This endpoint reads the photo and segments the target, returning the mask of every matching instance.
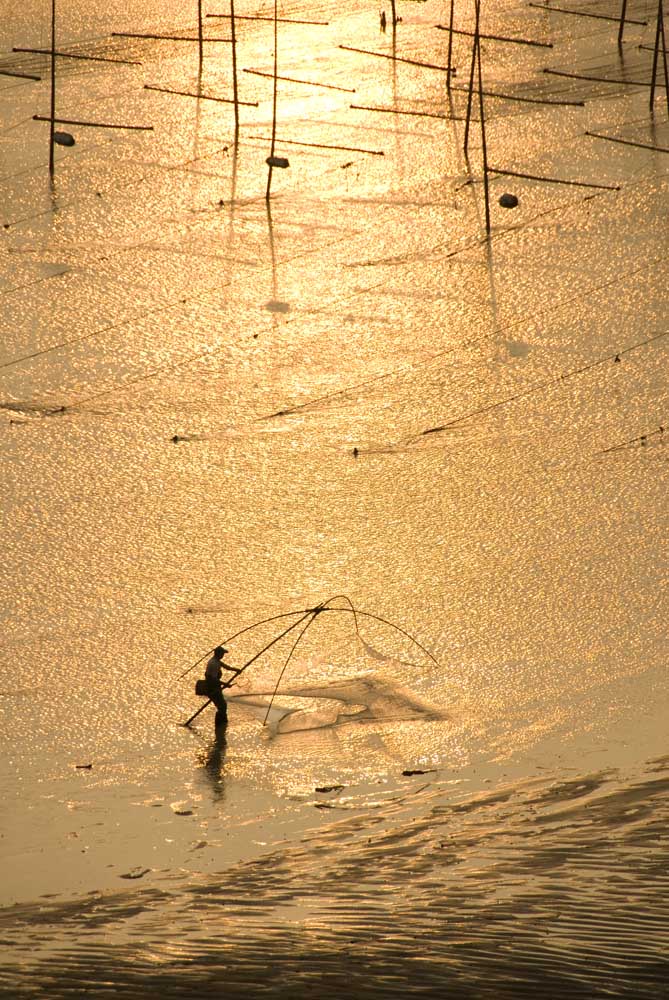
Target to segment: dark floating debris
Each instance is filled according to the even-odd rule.
[[[435,773],[437,769],[407,769],[402,771],[402,775],[405,776],[423,775],[429,773]]]
[[[62,146],[71,147],[75,145],[75,139],[70,133],[62,131],[55,131],[53,137],[55,143]]]
[[[510,209],[517,207],[519,203],[518,197],[511,193],[505,193],[500,196],[499,201],[500,206],[505,208]]]
[[[266,161],[267,165],[271,167],[284,168],[284,169],[289,167],[289,160],[285,157],[272,155],[268,157],[267,156]]]
[[[77,769],[82,769],[91,770],[94,764],[90,763],[86,763],[88,764],[81,764],[75,765],[76,770]]]
[[[129,872],[121,875],[118,877],[125,879],[138,879],[149,873],[152,870],[149,868],[142,869],[140,868],[135,868]]]
[[[174,810],[174,815],[181,816],[188,816],[193,815],[193,810]]]
[[[335,785],[316,787],[315,790],[318,793],[324,794],[332,792],[337,792],[343,790],[345,786],[340,784],[333,784]]]

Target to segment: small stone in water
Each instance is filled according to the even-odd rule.
[[[499,200],[499,204],[503,207],[508,208],[514,208],[519,204],[518,198],[513,194],[509,193],[505,193],[500,196]]]

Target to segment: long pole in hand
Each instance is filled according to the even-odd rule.
[[[238,672],[237,676],[241,673],[261,656],[265,652],[291,631],[307,619],[309,616],[314,614],[315,609],[311,608],[303,616],[289,626],[273,639],[247,662]],[[212,702],[210,698],[182,725],[188,727],[200,713]],[[230,686],[231,681],[225,686]]]

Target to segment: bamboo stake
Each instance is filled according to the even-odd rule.
[[[200,73],[202,69],[203,59],[203,30],[202,7],[202,0],[198,0],[198,45],[199,65]]]
[[[390,107],[366,106],[354,104],[348,105],[352,109],[383,113],[390,113],[400,115],[431,118],[448,121],[463,121],[464,119],[442,114],[399,109]]]
[[[669,115],[669,71],[667,61],[667,53],[665,32],[664,23],[663,0],[659,0],[658,21],[660,25],[661,39],[662,43],[663,63],[665,84],[665,93],[667,105],[667,111]]]
[[[4,70],[0,69],[0,76],[5,76],[15,78],[25,79],[35,81],[41,81],[41,77],[36,75],[24,73],[16,71],[12,71]],[[45,50],[48,52],[51,50]]]
[[[327,606],[330,602],[328,601],[322,608],[322,613],[332,612],[349,613],[353,614],[354,618],[359,615],[376,621],[389,626],[399,632],[407,638],[432,660],[437,666],[441,668],[440,664],[430,652],[407,631],[395,623],[375,614],[355,608],[351,604],[351,608],[331,608]]]
[[[140,61],[133,60],[117,59],[109,57],[96,56],[58,51],[54,54],[60,58],[64,58],[89,61],[97,61],[109,63],[115,63],[123,65],[142,65]],[[50,54],[51,49],[32,48],[17,46],[12,47],[12,52],[18,52],[36,54]],[[37,77],[30,77],[33,79],[41,79]]]
[[[487,172],[505,176],[509,176],[542,182],[604,190],[620,190],[620,185],[608,185],[558,178],[548,177],[498,168],[489,167]],[[592,135],[592,133],[584,133],[588,135]]]
[[[394,61],[426,68],[448,72],[448,67],[402,57],[393,54],[377,52],[340,44],[339,48],[343,50],[392,60]]]
[[[663,21],[663,7],[662,0],[658,0],[658,7],[655,38],[653,59],[651,85],[649,104],[651,111],[653,110],[656,82],[657,65],[658,61],[661,30],[661,21]],[[667,48],[666,47],[663,41],[663,48]],[[666,62],[666,54],[665,56],[665,64]]]
[[[233,88],[235,127],[235,144],[238,144],[239,130],[239,108],[238,85],[237,57],[236,50],[236,26],[234,0],[230,0],[230,20],[231,28],[232,50]]]
[[[485,207],[486,233],[489,238],[491,229],[488,172],[487,149],[485,124],[482,67],[480,37],[478,30],[480,22],[480,8],[481,0],[477,0],[477,35],[476,40],[478,75],[479,101],[479,112],[482,146],[483,174]]]
[[[658,429],[638,436],[622,443],[611,446],[605,449],[600,450],[597,454],[606,454],[620,450],[626,449],[635,444],[646,445],[648,439],[658,435],[662,436],[666,430],[661,424]]]
[[[452,64],[453,36],[454,8],[455,0],[450,0],[449,35],[447,59],[447,89],[450,93],[451,86]]]
[[[618,46],[622,48],[623,35],[624,31],[626,8],[627,4],[627,0],[622,0],[622,6],[621,10],[618,37]]]
[[[151,126],[128,125],[122,124],[91,122],[80,120],[61,119],[57,118],[53,119],[49,117],[35,114],[32,120],[41,121],[46,121],[83,127],[145,131],[153,131],[155,127]]]
[[[532,98],[523,96],[507,94],[502,92],[486,89],[483,96],[497,98],[503,100],[527,104],[533,104],[545,106],[564,107],[583,107],[585,103],[583,100],[574,101],[568,100],[554,100],[543,98]],[[457,87],[452,87],[453,91],[467,93],[469,88]]]
[[[566,78],[594,82],[614,84],[615,85],[647,87],[652,87],[654,83],[637,80],[633,80],[613,79],[591,75],[578,74],[547,68],[543,68],[543,73],[546,74]]]
[[[572,10],[548,5],[544,3],[529,2],[528,7],[535,8],[546,11],[610,21],[618,21],[619,18],[608,15],[599,14],[591,12]],[[639,20],[627,19],[626,23],[644,26],[649,22]]]
[[[326,88],[348,93],[356,93],[355,88],[348,88],[321,82],[300,79],[282,75],[277,75],[276,79],[283,81],[306,85],[309,86]],[[253,75],[260,76],[265,78],[274,79],[274,74],[253,69],[245,68],[243,72]]]
[[[49,170],[51,177],[53,177],[55,168],[54,147],[56,88],[55,66],[56,54],[56,0],[52,0],[51,9],[51,72],[50,76],[51,86],[50,111],[49,150]]]
[[[281,143],[313,148],[357,152],[370,155],[379,156],[385,156],[384,151],[372,150],[367,148],[355,147],[350,147],[341,145],[317,143],[306,142],[286,139],[282,137]],[[267,136],[255,136],[251,135],[246,138],[266,140]]]
[[[471,117],[473,97],[474,76],[476,64],[476,53],[480,26],[479,22],[480,14],[480,7],[476,0],[476,20],[474,38],[472,48],[470,68],[468,90],[466,121],[463,144],[464,155],[468,154],[468,145]]]
[[[152,85],[145,84],[144,89],[173,95],[190,97],[198,99],[230,104],[235,104],[235,100],[198,93],[181,91]],[[252,107],[258,107],[258,102],[237,102],[241,105]]]
[[[284,24],[310,25],[315,26],[329,26],[329,21],[282,18],[277,18],[278,22]],[[273,17],[258,15],[236,15],[237,20],[262,21],[273,21]],[[208,13],[205,17],[214,18],[230,19],[232,15],[217,13]]]
[[[199,38],[194,36],[172,35],[166,35],[151,33],[119,32],[112,32],[112,37],[138,38],[138,39],[161,40],[199,42]],[[203,38],[201,41],[209,43],[231,43],[231,38]]]
[[[588,131],[587,130],[584,134],[588,136],[638,148],[642,148],[657,152],[669,153],[669,148],[654,145],[631,140],[627,140],[622,138],[600,134]]]
[[[503,43],[517,44],[527,46],[553,49],[553,43],[541,42],[534,40],[481,33],[479,37],[483,40],[497,41]],[[449,31],[453,34],[469,37],[473,37],[474,33],[469,31],[457,29],[439,24],[434,26],[439,30]]]
[[[275,151],[276,131],[277,93],[278,49],[278,7],[277,0],[274,0],[274,44],[273,67],[273,97],[272,120],[272,130],[267,182],[265,199],[269,202],[271,191],[271,184],[273,172],[273,163]]]
[[[426,429],[416,436],[407,439],[403,442],[405,446],[417,443],[424,437],[431,434],[441,433],[467,420],[495,411],[521,399],[525,399],[546,389],[563,383],[569,379],[579,376],[605,364],[620,362],[622,356],[636,351],[669,335],[669,330],[665,330],[634,344],[581,366],[575,369],[569,370],[540,382],[512,395],[495,401],[461,414],[449,420],[438,426]]]

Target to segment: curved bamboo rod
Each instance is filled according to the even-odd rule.
[[[328,599],[315,607],[284,613],[266,618],[245,627],[222,641],[220,645],[230,642],[241,635],[267,623],[291,617],[299,616],[298,620],[292,623],[243,665],[235,676],[235,679],[272,646],[307,619],[303,629],[298,636],[283,666],[271,697],[263,725],[265,724],[281,681],[296,648],[310,626],[320,614],[328,612],[353,614],[357,636],[361,638],[358,622],[358,615],[377,621],[399,632],[413,643],[439,667],[440,665],[434,656],[413,636],[400,626],[381,616],[356,608],[348,595],[342,594]],[[187,726],[210,704],[210,698],[182,725]],[[204,659],[212,651],[210,650],[176,679],[181,679]],[[331,602],[345,599],[350,607],[343,608],[331,607]],[[226,686],[231,686],[235,680],[231,680]]]
[[[290,651],[277,680],[274,690],[271,696],[263,722],[263,726],[265,726],[271,710],[273,702],[278,690],[281,680],[298,645],[308,629],[312,625],[322,608],[317,608],[313,613],[310,619],[305,624],[295,641]]]

